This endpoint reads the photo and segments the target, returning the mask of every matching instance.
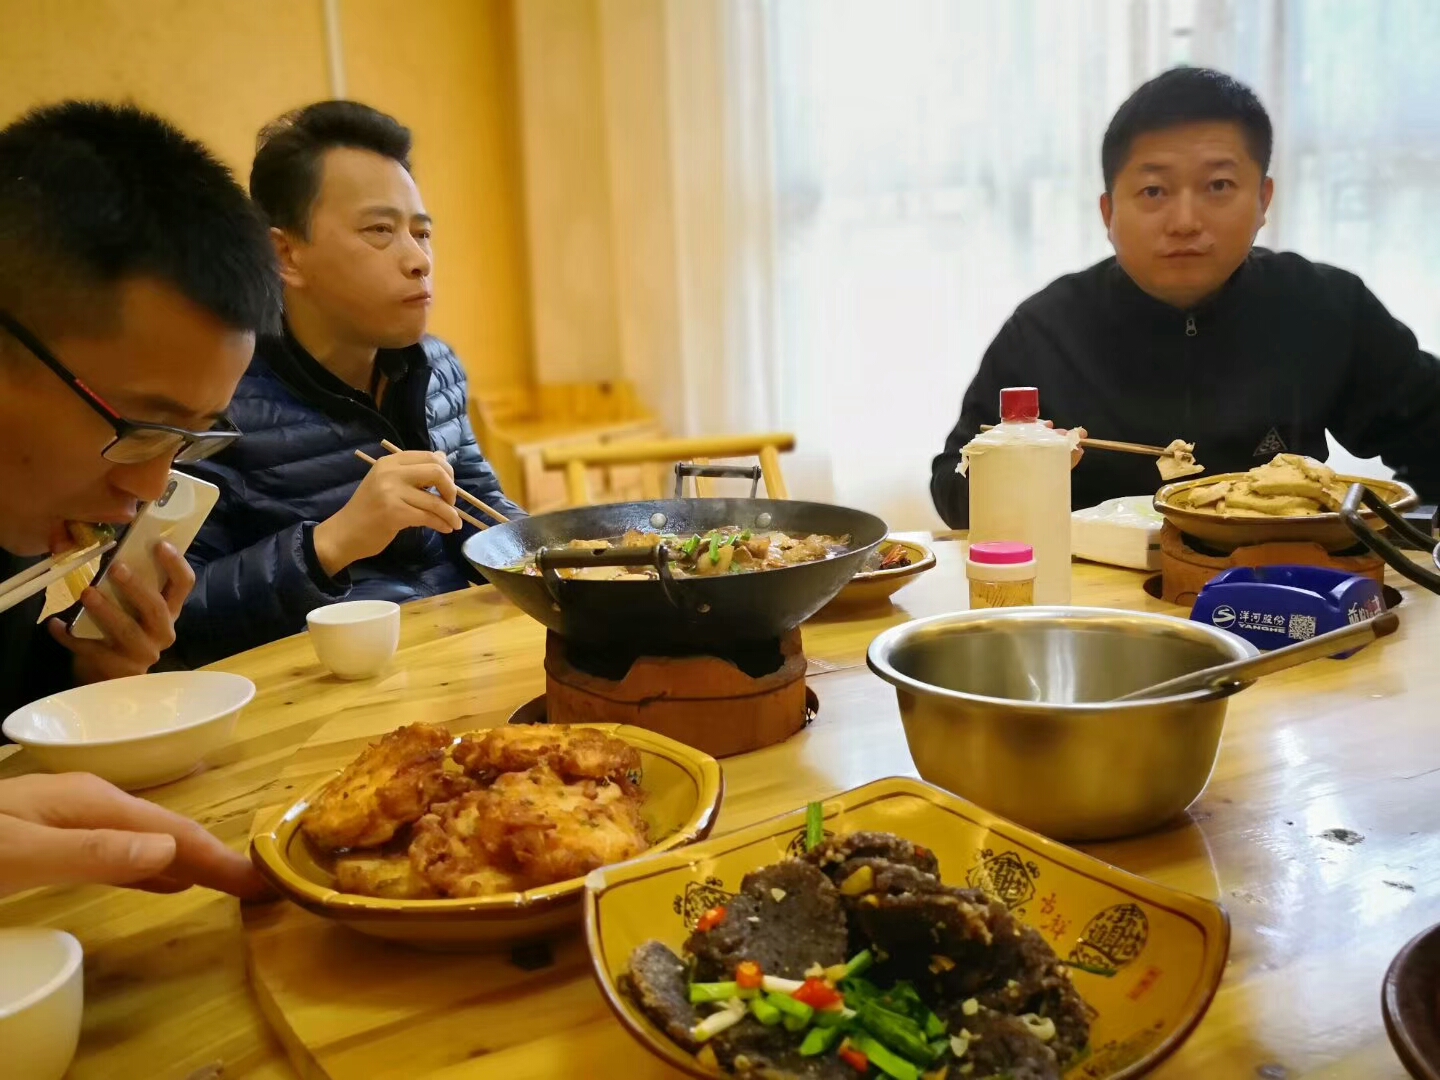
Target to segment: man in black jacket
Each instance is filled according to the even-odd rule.
[[[70,102],[37,110],[0,131],[0,579],[8,579],[47,553],[71,546],[71,523],[124,523],[164,491],[172,461],[191,458],[234,438],[221,415],[252,353],[255,334],[273,319],[279,292],[264,228],[230,173],[201,147],[161,120],[132,107]],[[266,886],[246,860],[196,824],[85,774],[21,776],[0,780],[0,894],[50,884],[105,882],[171,890],[203,883],[244,896],[260,895]],[[44,592],[0,614],[0,717],[34,698],[80,683],[143,673],[174,638],[172,621],[194,579],[180,554],[163,544],[156,553],[170,580],[163,592],[112,576],[136,617],[87,588],[81,601],[105,633],[105,641],[73,640],[58,619],[39,627]]]
[[[1270,119],[1252,91],[1225,75],[1204,69],[1178,68],[1143,84],[1117,111],[1103,139],[1101,214],[1116,257],[1055,282],[1019,306],[991,344],[964,398],[958,423],[932,466],[931,492],[938,512],[951,527],[964,528],[969,521],[968,484],[956,471],[961,449],[984,425],[997,422],[1000,388],[1013,385],[1038,386],[1043,410],[1061,428],[1085,427],[1092,436],[1166,446],[1175,437],[1195,443],[1197,458],[1211,473],[1247,470],[1287,450],[1323,460],[1328,454],[1326,431],[1360,457],[1379,456],[1428,501],[1440,500],[1440,362],[1419,348],[1415,338],[1353,274],[1292,255],[1251,247],[1272,199]],[[1124,454],[1090,453],[1075,468],[1071,492],[1075,508],[1155,490],[1159,480],[1152,461]]]
[[[330,100],[291,113],[264,129],[251,174],[251,194],[269,220],[285,292],[285,332],[261,339],[230,410],[245,439],[190,470],[221,488],[221,498],[188,554],[199,580],[178,621],[179,653],[191,664],[205,663],[301,630],[310,610],[342,599],[385,599],[401,602],[462,588],[475,579],[459,550],[468,533],[454,507],[459,487],[507,517],[524,516],[505,496],[479,449],[468,418],[465,371],[446,344],[425,335],[432,290],[431,222],[409,168],[410,132],[392,118],[360,103]],[[406,452],[389,456],[381,440],[400,445]],[[372,468],[355,457],[356,449],[378,460]]]

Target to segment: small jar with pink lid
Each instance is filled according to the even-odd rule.
[[[1027,544],[1012,542],[983,542],[970,545],[967,555],[966,564],[971,609],[1029,606],[1033,604],[1036,564],[1033,548]]]

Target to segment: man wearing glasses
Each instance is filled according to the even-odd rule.
[[[263,225],[230,174],[200,146],[157,118],[134,108],[72,102],[35,111],[0,131],[0,581],[71,544],[76,524],[123,525],[165,489],[172,461],[204,458],[236,438],[222,415],[252,354],[256,335],[272,322],[279,300],[272,255]],[[199,882],[246,896],[262,890],[247,862],[195,824],[86,775],[0,779],[0,893],[47,883],[106,881],[170,890]],[[80,600],[105,633],[104,641],[73,640],[58,619],[39,627],[43,593],[0,614],[0,717],[27,701],[71,685],[144,673],[174,639],[174,620],[194,581],[183,557],[162,545],[157,556],[170,580],[162,594],[112,574],[137,618],[91,589]]]

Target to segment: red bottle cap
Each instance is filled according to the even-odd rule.
[[[972,544],[969,548],[969,558],[975,563],[985,565],[1007,565],[1022,564],[1033,560],[1034,556],[1033,548],[1029,545],[1016,542],[984,542]]]
[[[1000,411],[1002,422],[1032,422],[1038,420],[1040,414],[1039,393],[1036,387],[1013,387],[1002,389],[1000,397]]]

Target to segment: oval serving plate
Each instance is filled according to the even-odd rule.
[[[1241,546],[1272,542],[1317,543],[1330,552],[1346,551],[1360,542],[1336,511],[1295,517],[1259,517],[1215,514],[1173,505],[1171,501],[1180,492],[1209,484],[1243,478],[1246,473],[1225,473],[1169,484],[1158,490],[1153,506],[1182,533],[1207,542],[1226,552]],[[1363,483],[1399,512],[1413,508],[1420,501],[1413,489],[1402,482],[1341,475],[1337,478],[1346,484]],[[1378,531],[1384,529],[1384,523],[1369,508],[1362,508],[1362,516],[1368,526]]]
[[[430,949],[479,949],[508,947],[554,933],[581,920],[583,879],[576,878],[534,889],[475,898],[400,901],[339,892],[322,858],[299,830],[299,822],[310,801],[340,770],[310,788],[251,840],[251,860],[283,896],[306,909],[365,934]],[[659,734],[628,725],[588,724],[626,741],[639,751],[641,759],[641,789],[646,795],[641,814],[654,841],[647,854],[662,853],[706,837],[713,827],[724,789],[720,767],[713,757]]]
[[[910,540],[888,539],[879,545],[882,552],[890,544],[902,546],[911,554],[911,565],[892,569],[857,573],[822,611],[846,607],[879,604],[887,599],[917,576],[935,567],[937,561],[934,553],[924,545]]]
[[[827,834],[881,829],[929,847],[939,859],[942,879],[951,884],[982,888],[1001,899],[1022,920],[1037,928],[1071,967],[1076,988],[1094,1010],[1090,1053],[1070,1067],[1066,1080],[1132,1080],[1151,1071],[1178,1048],[1200,1022],[1220,983],[1231,941],[1228,915],[1218,904],[1152,883],[1012,824],[934,786],[906,778],[886,778],[824,801]],[[663,1035],[618,988],[634,948],[656,938],[678,952],[698,916],[736,891],[745,874],[802,850],[806,811],[799,810],[681,850],[651,855],[591,873],[586,880],[585,923],[593,970],[606,1000],[626,1029],[657,1058],[691,1076],[704,1078],[727,1075],[704,1066]]]

